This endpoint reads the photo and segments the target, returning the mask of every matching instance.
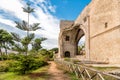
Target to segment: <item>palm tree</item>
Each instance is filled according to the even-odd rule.
[[[13,39],[11,34],[6,31],[2,29],[0,31],[0,52],[2,56],[2,52],[1,49],[4,48],[5,50],[6,56],[7,54],[7,49],[10,49],[10,45],[11,46],[14,44]]]

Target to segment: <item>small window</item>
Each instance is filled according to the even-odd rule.
[[[108,27],[108,23],[106,22],[105,24],[105,28],[107,28]]]
[[[87,17],[84,17],[83,21],[86,22],[87,21]]]
[[[68,41],[69,41],[69,36],[66,36],[65,40]]]

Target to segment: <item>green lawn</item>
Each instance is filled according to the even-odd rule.
[[[47,71],[49,66],[44,66],[46,67],[42,67],[36,70],[31,73],[24,75],[18,75],[12,72],[0,73],[0,80],[45,80],[49,78],[50,76],[51,75],[47,74]]]

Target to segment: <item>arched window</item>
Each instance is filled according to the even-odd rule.
[[[70,57],[70,52],[68,51],[67,50],[64,54],[65,57]]]

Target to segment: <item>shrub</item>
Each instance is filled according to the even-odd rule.
[[[11,59],[13,60],[16,59],[16,58],[18,54],[10,53],[8,56],[8,60],[12,60]]]
[[[40,59],[36,59],[33,57],[29,55],[28,56],[20,55],[19,54],[19,59],[11,63],[9,63],[10,66],[9,71],[17,72],[17,73],[21,74],[25,74],[32,71],[33,70],[38,69],[38,68],[47,64],[48,63]]]
[[[8,66],[7,61],[0,61],[0,72],[7,72],[9,68],[9,64]]]
[[[3,60],[7,60],[7,55],[3,54],[4,55],[0,56],[0,61]]]
[[[45,59],[48,59],[46,55],[42,56],[44,55],[38,55],[40,56],[36,55],[38,56],[28,55],[27,56],[20,54],[9,54],[6,59],[7,59],[9,60],[0,61],[0,72],[7,72],[7,71],[11,72],[15,72],[19,74],[25,74],[32,71],[33,70],[40,68],[42,66],[47,65],[47,60]]]

